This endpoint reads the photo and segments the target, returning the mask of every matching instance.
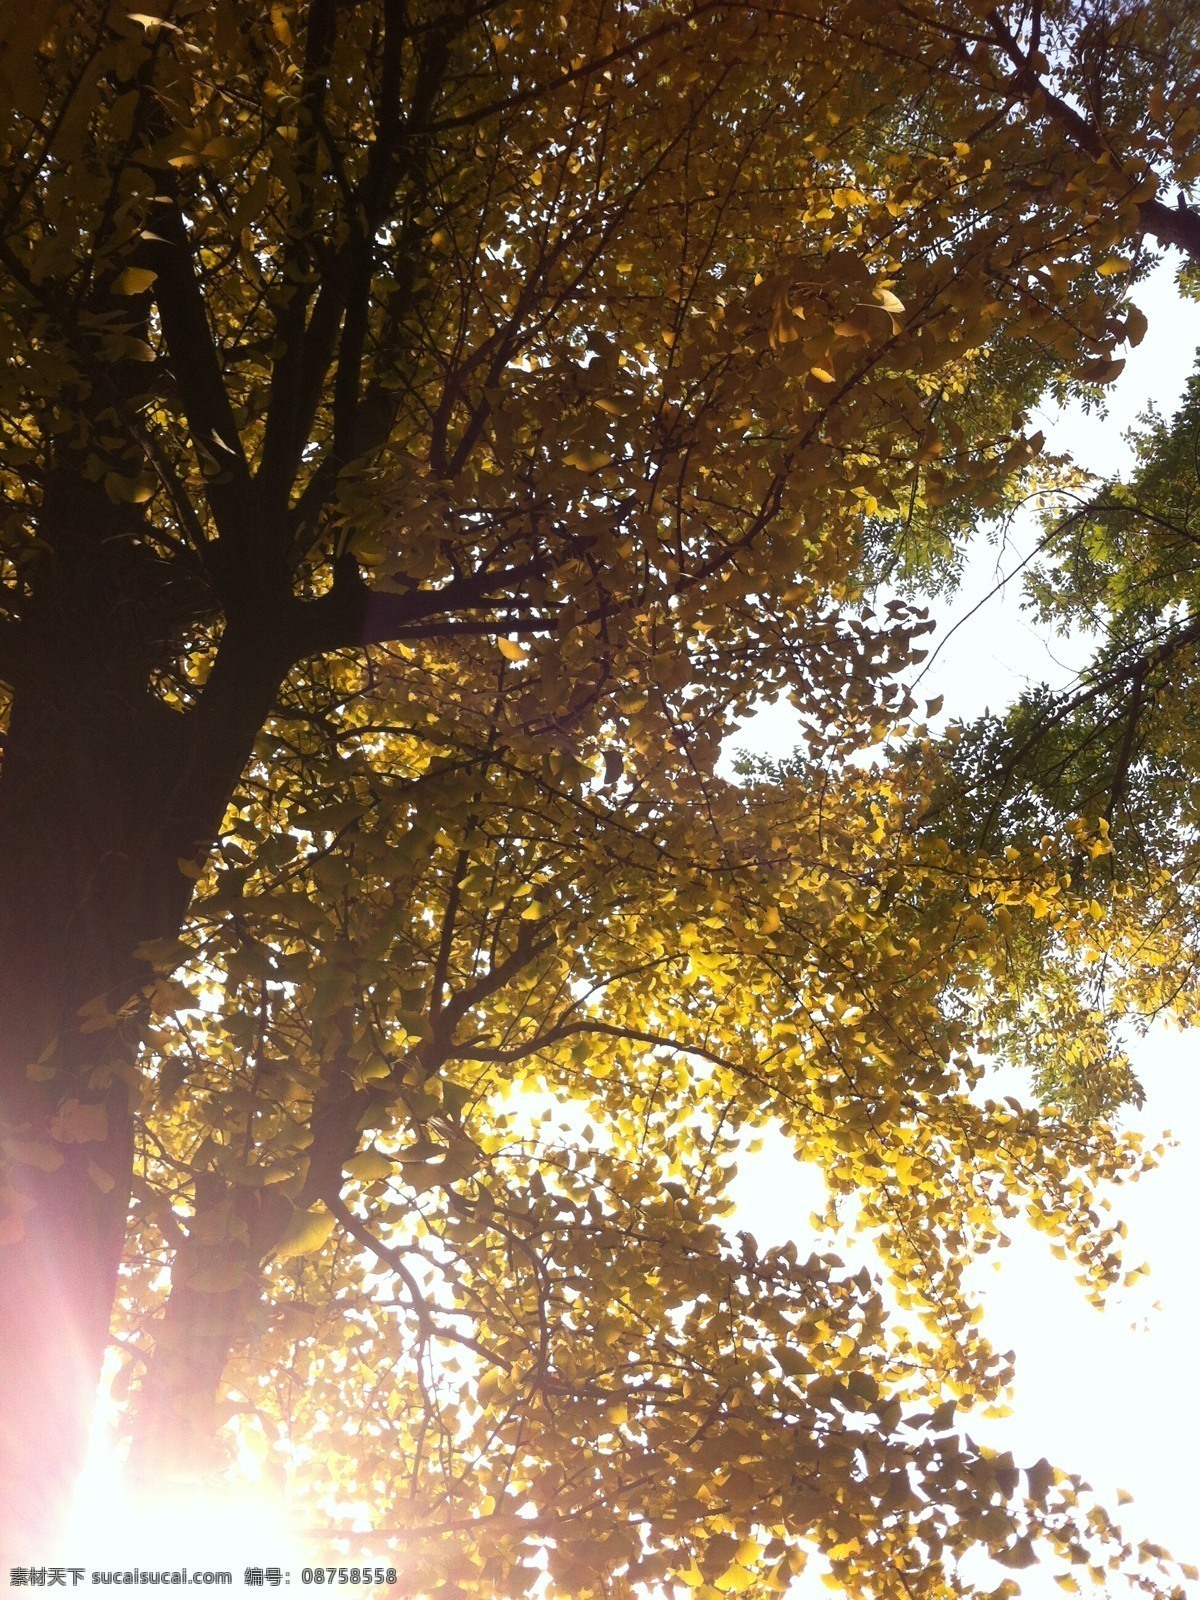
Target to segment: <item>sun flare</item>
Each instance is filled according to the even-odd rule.
[[[94,1431],[88,1462],[80,1479],[67,1529],[65,1550],[71,1561],[90,1570],[230,1572],[234,1586],[242,1585],[246,1567],[299,1569],[303,1561],[300,1542],[281,1493],[247,1475],[239,1482],[213,1487],[178,1487],[160,1492],[134,1491],[125,1479],[122,1462],[113,1444],[111,1429],[100,1422]]]

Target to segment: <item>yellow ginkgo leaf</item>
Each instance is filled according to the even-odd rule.
[[[314,1253],[322,1247],[333,1232],[336,1220],[323,1206],[318,1205],[308,1210],[295,1212],[274,1249],[274,1255],[281,1259]]]
[[[370,1149],[356,1155],[346,1162],[343,1169],[348,1176],[365,1182],[385,1178],[392,1172],[392,1161],[379,1150]]]
[[[130,266],[123,269],[113,283],[113,291],[120,295],[131,296],[144,293],[152,286],[158,275],[156,271],[144,268]]]

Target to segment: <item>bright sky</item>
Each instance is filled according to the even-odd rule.
[[[1195,1232],[1200,1223],[1200,1079],[1197,1035],[1158,1027],[1131,1052],[1148,1094],[1144,1111],[1126,1115],[1125,1126],[1142,1130],[1152,1145],[1169,1128],[1177,1143],[1155,1172],[1113,1195],[1114,1212],[1128,1222],[1127,1266],[1150,1263],[1151,1275],[1113,1297],[1105,1312],[1094,1310],[1041,1236],[1025,1231],[997,1261],[980,1262],[976,1282],[987,1297],[987,1326],[995,1346],[1018,1354],[1012,1417],[969,1425],[973,1436],[1030,1463],[1045,1455],[1058,1466],[1082,1474],[1115,1511],[1118,1486],[1135,1496],[1120,1518],[1129,1533],[1164,1544],[1180,1560],[1200,1563],[1200,1389],[1193,1376],[1200,1312]],[[1151,399],[1169,417],[1194,366],[1200,339],[1200,306],[1177,298],[1171,263],[1163,263],[1134,295],[1149,319],[1149,331],[1110,392],[1108,419],[1085,415],[1078,406],[1037,417],[1052,448],[1105,475],[1128,467],[1133,457],[1121,435]],[[1087,646],[1043,638],[1020,609],[1020,578],[985,603],[946,643],[920,684],[923,696],[945,696],[944,715],[965,720],[1010,703],[1027,681],[1064,683],[1087,658]],[[738,1180],[741,1209],[735,1223],[770,1243],[808,1235],[807,1219],[822,1190],[812,1170],[797,1169],[781,1143],[746,1163]],[[1021,562],[1039,535],[1030,517],[1013,528],[1000,546],[981,544],[953,601],[940,608],[935,644]],[[733,742],[766,755],[788,751],[796,726],[786,708],[773,708],[753,720]],[[1026,1600],[1062,1600],[1051,1576],[1035,1568],[1019,1575]]]

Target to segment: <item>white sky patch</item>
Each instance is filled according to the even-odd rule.
[[[1130,1058],[1148,1093],[1144,1110],[1126,1112],[1124,1126],[1141,1131],[1151,1146],[1169,1129],[1175,1142],[1156,1171],[1112,1194],[1113,1212],[1130,1227],[1124,1254],[1127,1270],[1149,1263],[1151,1274],[1114,1293],[1103,1312],[1090,1307],[1067,1264],[1052,1257],[1046,1237],[1016,1226],[1012,1247],[975,1264],[972,1282],[986,1301],[985,1329],[997,1349],[1017,1352],[1013,1415],[1003,1420],[971,1419],[967,1429],[978,1441],[1011,1451],[1020,1465],[1045,1457],[1064,1469],[1082,1474],[1114,1513],[1118,1487],[1135,1497],[1118,1515],[1129,1535],[1163,1543],[1178,1560],[1200,1563],[1200,1391],[1193,1374],[1200,1302],[1196,1236],[1200,1223],[1200,1037],[1162,1025],[1131,1045]],[[932,608],[939,625],[926,646],[939,652],[916,686],[919,697],[945,696],[943,719],[971,720],[987,709],[1000,713],[1029,683],[1067,684],[1091,656],[1088,638],[1046,639],[1021,605],[1021,577],[998,586],[998,579],[1020,568],[1042,534],[1033,512],[1017,518],[999,545],[980,540],[956,594]],[[1200,339],[1200,305],[1178,298],[1173,257],[1160,264],[1132,296],[1150,320],[1148,333],[1109,392],[1106,417],[1073,404],[1034,416],[1054,452],[1070,452],[1082,466],[1102,476],[1129,472],[1134,455],[1122,436],[1151,401],[1169,419],[1193,370]],[[795,1162],[782,1137],[767,1138],[761,1152],[743,1163],[735,1188],[739,1209],[730,1222],[773,1244],[792,1234],[806,1248],[824,1187],[815,1168]],[[728,740],[721,771],[730,772],[734,750],[780,759],[798,743],[799,718],[783,703],[763,708]],[[1062,1600],[1048,1568],[1021,1573],[1023,1600]]]

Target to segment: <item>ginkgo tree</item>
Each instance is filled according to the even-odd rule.
[[[943,1558],[973,1541],[1020,1566],[1034,1530],[1084,1559],[1067,1492],[1039,1468],[1024,1503],[1012,1473],[948,1435],[943,1405],[1000,1383],[957,1286],[964,1254],[1013,1205],[1045,1206],[1097,1286],[1115,1270],[1083,1178],[1127,1164],[1105,1135],[970,1099],[973,1005],[1003,980],[991,909],[1052,905],[1054,861],[923,860],[908,841],[922,792],[842,771],[841,756],[915,709],[894,683],[915,619],[861,615],[859,565],[881,525],[935,550],[1004,498],[1035,450],[1023,415],[1049,381],[1103,382],[1141,325],[1110,262],[1114,235],[1141,226],[1119,184],[1084,205],[1040,149],[1015,164],[1009,123],[972,124],[984,89],[937,98],[924,64],[880,51],[870,8],[845,6],[837,47],[801,6],[588,1],[548,16],[513,3],[67,5],[41,0],[3,16],[4,174],[0,198],[5,739],[0,789],[3,1210],[0,1222],[0,1528],[6,1548],[50,1537],[78,1466],[118,1284],[140,1473],[200,1448],[235,1384],[303,1427],[308,1403],[358,1408],[385,1468],[336,1469],[370,1498],[405,1459],[411,1505],[469,1554],[446,1582],[504,1588],[536,1545],[570,1589],[676,1572],[726,1587],[774,1581],[812,1528],[848,1587],[936,1592],[967,1583]],[[884,1334],[877,1292],[825,1265],[733,1253],[715,1227],[732,1137],[773,1115],[860,1205],[929,1335]],[[722,736],[758,697],[786,691],[807,718],[810,766],[748,804],[711,777]],[[523,1085],[591,1106],[593,1135],[537,1141],[504,1095]],[[813,1462],[789,1507],[767,1493],[785,1453]],[[647,1525],[631,1514],[638,1470],[663,1486]],[[900,1449],[894,1429],[927,1413],[936,1432]]]
[[[1139,1161],[1107,1131],[977,1097],[985,993],[1005,983],[1005,946],[990,924],[1057,888],[1057,876],[1032,854],[994,869],[935,848],[919,826],[931,777],[797,769],[744,791],[694,776],[660,797],[519,737],[470,752],[443,730],[382,727],[363,700],[331,719],[328,679],[280,715],[270,789],[249,783],[197,898],[185,948],[157,955],[175,974],[147,1047],[153,1097],[142,1122],[134,1232],[117,1321],[134,1477],[150,1486],[202,1482],[221,1462],[230,1418],[332,1540],[365,1510],[411,1589],[523,1593],[545,1571],[564,1594],[682,1581],[705,1592],[782,1591],[817,1546],[846,1592],[939,1594],[972,1590],[970,1557],[991,1552],[1003,1570],[1047,1559],[1119,1567],[1139,1561],[1067,1477],[964,1444],[955,1412],[998,1401],[1009,1369],[983,1338],[962,1272],[1022,1215],[1054,1231],[1097,1297],[1119,1272],[1114,1231],[1090,1198],[1091,1178],[1125,1176]],[[746,1133],[770,1124],[826,1172],[834,1203],[853,1202],[893,1284],[893,1317],[879,1283],[829,1251],[764,1250],[728,1229],[729,1187]]]

